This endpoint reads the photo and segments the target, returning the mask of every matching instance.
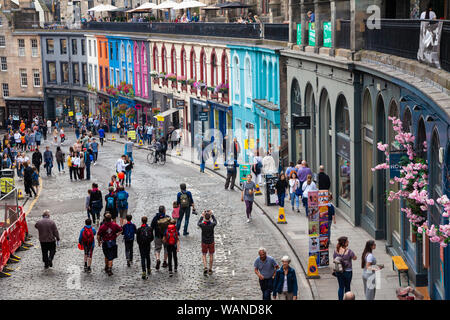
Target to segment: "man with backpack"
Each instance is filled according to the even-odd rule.
[[[93,252],[95,245],[95,239],[96,229],[91,226],[92,222],[89,218],[85,220],[85,226],[81,229],[79,237],[79,244],[83,247],[84,251],[84,272],[91,273],[91,268]]]
[[[177,202],[180,206],[179,218],[178,218],[176,227],[178,232],[180,231],[181,224],[184,216],[185,216],[185,221],[183,234],[184,236],[189,235],[188,231],[188,227],[191,207],[192,205],[193,212],[195,215],[195,210],[194,203],[191,192],[186,190],[186,185],[187,184],[183,183],[179,185],[181,190],[177,195]]]
[[[119,212],[120,220],[120,225],[123,226],[127,217],[128,207],[128,199],[129,195],[127,191],[124,190],[124,186],[119,186],[119,191],[116,193],[117,197],[117,207]]]
[[[90,169],[91,163],[93,160],[93,156],[85,147],[84,151],[86,151],[83,153],[84,157],[84,161],[86,170],[86,180],[90,180]]]
[[[177,256],[177,252],[179,252],[179,247],[180,243],[179,236],[178,232],[176,228],[176,221],[173,219],[171,219],[164,235],[163,241],[167,246],[168,258],[169,276],[171,277],[173,276],[172,267],[172,257],[174,262],[174,271],[177,272],[178,262]]]
[[[142,279],[146,280],[151,273],[151,262],[150,257],[151,243],[154,238],[153,234],[153,230],[147,223],[148,220],[146,216],[141,217],[142,224],[141,227],[137,230],[136,234],[136,238],[139,248],[141,258],[142,274]]]
[[[114,192],[114,188],[113,187],[109,187],[109,192],[105,197],[105,215],[107,211],[108,212],[111,214],[111,218],[116,222],[117,214],[117,196]]]
[[[225,189],[226,191],[230,185],[230,190],[234,190],[236,176],[237,172],[237,168],[239,165],[235,159],[230,154],[227,161],[224,164],[227,169],[227,175],[225,185]],[[231,181],[231,187],[230,184],[230,179]]]
[[[130,267],[133,259],[133,245],[136,232],[136,225],[131,222],[132,218],[131,214],[126,216],[127,223],[122,226],[123,230],[123,237],[125,245],[125,253],[127,262],[127,266]]]
[[[262,159],[259,155],[259,150],[258,152],[257,150],[256,155],[254,158],[254,163],[252,167],[252,171],[255,175],[255,182],[257,185],[261,185],[262,181],[262,175],[261,177],[263,165],[262,160]]]
[[[167,262],[168,256],[167,247],[165,243],[163,243],[162,239],[169,224],[171,218],[165,214],[166,212],[165,208],[162,204],[159,208],[158,212],[153,219],[151,223],[151,227],[154,231],[155,249],[155,255],[157,259],[155,269],[159,271],[160,265],[160,253],[163,246],[164,246],[164,257],[163,268],[168,266]]]
[[[117,245],[116,240],[118,236],[123,232],[122,228],[114,222],[112,220],[111,214],[107,213],[105,217],[104,223],[100,227],[98,231],[97,238],[100,247],[101,244],[105,257],[105,271],[109,276],[113,275],[112,270],[113,261],[117,256]]]
[[[201,235],[202,243],[201,241],[202,253],[202,259],[204,267],[204,275],[208,274],[206,273],[212,274],[213,257],[215,250],[214,233],[214,229],[217,224],[217,222],[213,214],[212,210],[208,210],[203,212],[199,220],[198,225],[201,229],[202,233]],[[209,252],[209,271],[207,265],[207,261],[206,256]]]
[[[89,211],[91,212],[92,216],[93,223],[95,224],[97,218],[97,225],[99,224],[100,220],[100,213],[103,207],[103,203],[102,201],[103,199],[101,191],[98,189],[98,185],[97,183],[93,183],[89,199]]]

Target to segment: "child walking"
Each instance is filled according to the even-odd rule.
[[[39,173],[37,168],[35,167],[33,167],[32,184],[32,188],[34,189],[35,193],[36,194],[37,194],[39,186]]]
[[[93,251],[95,246],[95,239],[96,229],[91,226],[92,222],[89,218],[85,220],[85,226],[81,229],[79,237],[79,244],[83,247],[84,251],[84,272],[91,273],[91,268]]]
[[[177,201],[174,201],[173,204],[172,219],[174,219],[177,223],[177,221],[179,217],[180,206],[178,205]]]
[[[125,253],[127,262],[127,266],[130,267],[133,259],[133,245],[135,237],[136,232],[137,230],[136,225],[131,222],[132,218],[131,214],[126,216],[127,223],[122,226],[123,230],[123,237],[125,244]]]

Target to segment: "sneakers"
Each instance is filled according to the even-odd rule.
[[[167,268],[168,266],[168,264],[165,260],[162,265],[163,268]]]
[[[247,219],[247,223],[250,223],[250,219]]]
[[[292,207],[292,211],[295,211],[295,209],[293,205]]]
[[[131,263],[130,260],[127,260],[127,267],[131,267]]]
[[[300,213],[299,207],[298,209],[297,207],[297,212]]]
[[[157,262],[155,268],[157,270],[161,269],[160,268],[160,260],[157,260]]]
[[[203,274],[206,276],[208,272],[208,269],[206,268],[204,268],[204,270]]]
[[[92,271],[90,266],[88,266],[87,269],[87,273],[91,273],[91,271]]]
[[[209,275],[211,275],[213,272],[213,270],[211,269],[208,270]]]
[[[108,276],[109,276],[113,275],[112,268],[108,268],[107,272]]]
[[[169,276],[172,277],[173,275],[173,271],[170,270],[169,272]]]
[[[145,280],[147,279],[147,275],[145,271],[143,272],[142,273],[142,279]]]
[[[147,274],[150,275],[151,273],[151,269],[147,269]]]

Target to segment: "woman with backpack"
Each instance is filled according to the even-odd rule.
[[[131,222],[132,218],[132,216],[130,215],[126,215],[126,224],[122,225],[123,231],[123,238],[125,245],[125,253],[127,262],[127,266],[130,267],[133,260],[133,245],[135,236],[137,229],[135,224]]]
[[[92,261],[93,251],[95,247],[95,241],[96,229],[91,226],[92,222],[89,218],[85,220],[85,226],[81,229],[79,237],[79,243],[84,250],[84,272],[91,273],[91,267]]]
[[[126,222],[127,215],[128,211],[128,201],[129,193],[125,191],[124,186],[119,186],[118,191],[116,194],[117,196],[117,208],[119,212],[120,220],[120,225],[123,226]]]
[[[381,265],[377,265],[376,259],[372,252],[376,248],[376,244],[374,240],[370,240],[366,242],[365,248],[362,254],[361,266],[363,269],[363,274],[362,276],[364,288],[364,292],[367,300],[374,300],[376,291],[375,280],[375,272],[380,270],[384,267]]]
[[[163,237],[163,241],[167,246],[168,260],[169,276],[171,277],[173,276],[172,265],[172,257],[174,262],[174,271],[177,272],[178,263],[177,254],[179,251],[180,242],[178,233],[176,227],[176,221],[173,219],[171,219]]]
[[[293,170],[290,175],[289,183],[290,189],[290,199],[293,212],[294,211],[295,211],[294,207],[294,203],[296,203],[297,208],[297,212],[300,212],[299,207],[299,196],[301,196],[301,189],[300,182],[297,177],[297,173]]]
[[[263,165],[262,163],[262,159],[259,154],[259,150],[256,151],[256,155],[254,158],[254,163],[252,167],[252,172],[254,173],[255,177],[255,183],[260,186],[262,182],[262,169]]]
[[[109,187],[108,191],[110,192],[105,196],[105,215],[108,211],[111,215],[112,220],[116,223],[117,213],[118,215],[117,208],[117,196],[114,192],[114,188],[113,187]]]
[[[131,184],[131,175],[133,167],[133,163],[128,156],[126,156],[125,161],[125,186],[130,186]]]
[[[142,223],[141,227],[138,228],[136,234],[136,238],[139,248],[141,258],[142,274],[142,279],[147,279],[149,274],[151,274],[151,262],[150,257],[151,243],[154,238],[153,233],[153,229],[147,224],[148,218],[144,215],[141,219]]]
[[[352,278],[352,260],[356,260],[358,258],[353,251],[348,248],[349,242],[347,237],[343,236],[338,239],[337,246],[333,256],[335,267],[333,274],[337,277],[339,286],[338,292],[338,296],[339,300],[343,300],[344,294],[345,292],[352,291],[350,287]]]

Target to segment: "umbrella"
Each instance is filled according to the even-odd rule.
[[[169,0],[164,2],[163,2],[156,6],[156,9],[162,9],[160,10],[167,9],[171,9],[177,5],[178,4],[174,1]]]
[[[105,5],[101,4],[101,5],[95,7],[88,10],[88,11],[101,12],[114,10],[118,9],[117,7],[110,5]]]
[[[208,6],[206,4],[195,0],[188,0],[177,4],[173,9],[177,10],[182,9],[192,8]]]
[[[102,4],[98,5],[88,10],[88,11],[92,11],[95,12],[99,9],[105,7],[103,6],[105,5]]]
[[[157,5],[151,2],[147,2],[134,9],[127,11],[130,12],[148,11],[154,9],[158,6]]]

